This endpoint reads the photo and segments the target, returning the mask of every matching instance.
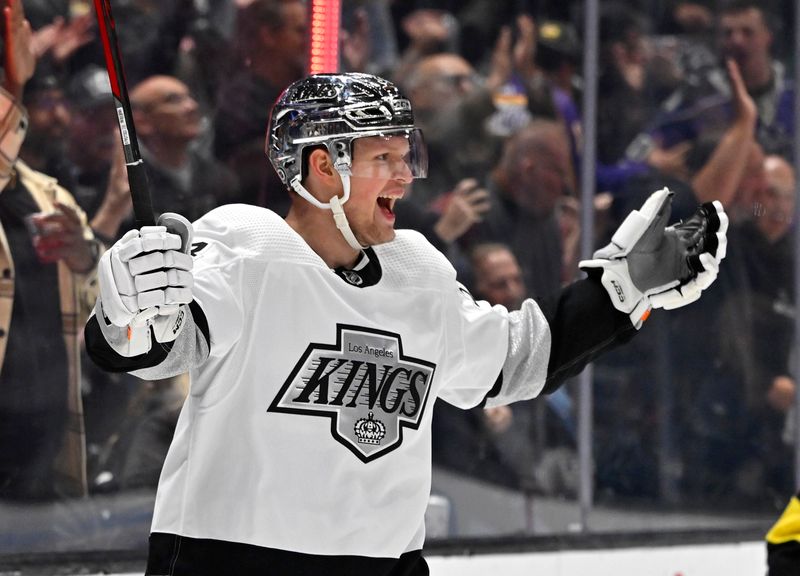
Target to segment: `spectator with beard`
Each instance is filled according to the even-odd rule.
[[[428,208],[442,195],[456,188],[464,178],[474,178],[482,181],[499,158],[504,140],[523,127],[533,118],[555,118],[556,112],[549,90],[535,73],[535,28],[531,18],[521,16],[517,23],[521,32],[517,41],[513,42],[510,28],[503,29],[493,50],[492,64],[485,77],[477,73],[467,60],[454,52],[441,52],[420,58],[405,71],[400,81],[414,106],[421,126],[426,130],[427,143],[433,169],[426,180],[414,183],[410,200]]]
[[[68,186],[71,182],[71,173],[65,145],[72,119],[69,103],[59,78],[54,74],[49,72],[40,65],[40,69],[26,85],[23,98],[29,117],[28,133],[20,151],[20,157],[33,169],[47,173]]]

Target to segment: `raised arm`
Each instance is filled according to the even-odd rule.
[[[757,114],[755,103],[748,93],[735,61],[728,59],[727,66],[732,88],[735,113],[733,120],[722,136],[709,159],[692,179],[691,183],[699,202],[709,202],[717,198],[726,208],[730,206],[736,196],[751,150],[751,146],[755,141],[755,133]]]

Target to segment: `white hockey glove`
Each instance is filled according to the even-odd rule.
[[[703,204],[691,218],[672,226],[665,226],[670,216],[672,192],[665,188],[651,194],[640,210],[632,211],[613,235],[611,243],[594,253],[593,259],[579,262],[580,268],[587,272],[598,271],[602,273],[601,280],[616,308],[629,315],[634,326],[639,329],[653,308],[674,309],[698,300],[702,291],[716,279],[720,262],[726,255],[728,219],[719,201]]]
[[[192,301],[193,261],[189,253],[193,232],[191,223],[179,214],[165,213],[160,216],[156,226],[148,226],[128,232],[103,255],[98,266],[100,293],[95,309],[97,319],[106,340],[118,354],[128,357],[137,356],[150,350],[153,338],[160,343],[172,342],[178,335],[184,323],[187,305]]]

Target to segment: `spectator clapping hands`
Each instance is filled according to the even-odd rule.
[[[32,34],[30,24],[25,17],[21,0],[3,0],[3,16],[4,58],[3,63],[5,74],[4,87],[18,99],[21,99],[24,84],[33,76],[36,64],[36,58],[32,48]]]
[[[442,240],[449,243],[455,241],[470,229],[472,225],[482,220],[483,216],[490,208],[489,192],[479,186],[476,180],[469,178],[460,181],[446,200],[442,215],[435,225],[433,229]]]

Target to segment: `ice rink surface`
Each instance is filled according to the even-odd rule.
[[[428,558],[432,576],[484,576],[488,574],[501,574],[505,576],[529,576],[533,574],[545,574],[549,576],[637,576],[718,576],[722,574],[730,576],[748,576],[765,574],[766,568],[766,552],[764,544],[759,541],[735,544],[581,551],[539,552],[515,554],[492,554],[473,556],[433,556]],[[139,573],[129,572],[112,576],[143,576]]]

